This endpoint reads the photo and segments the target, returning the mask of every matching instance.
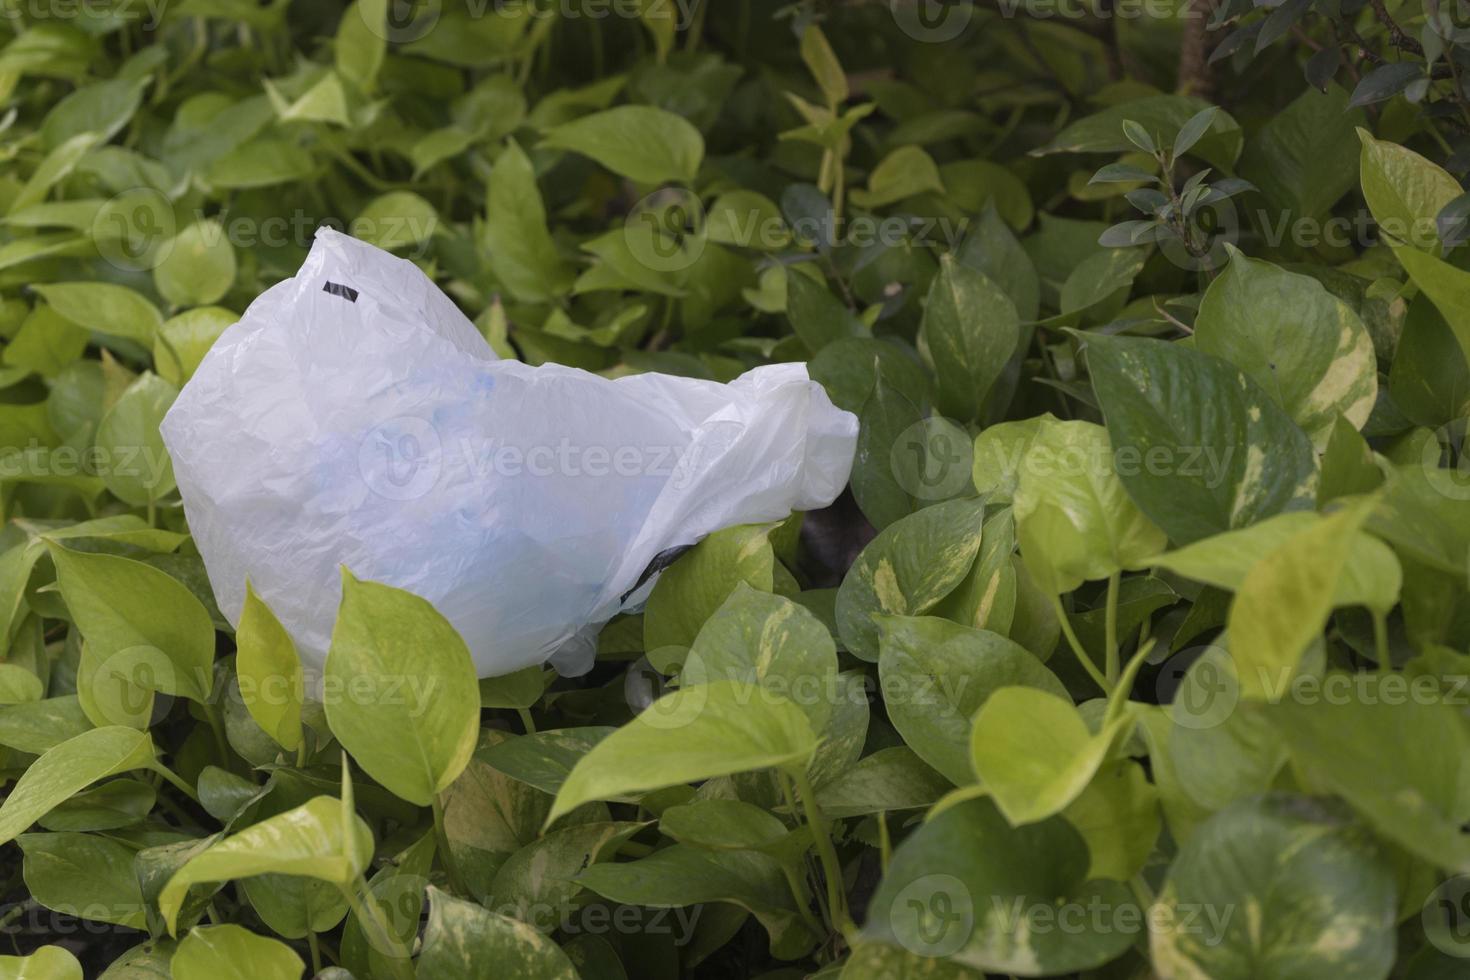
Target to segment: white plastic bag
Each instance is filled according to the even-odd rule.
[[[248,578],[293,636],[309,670],[323,664],[340,598],[340,568],[411,591],[431,601],[463,636],[483,677],[551,661],[566,674],[589,669],[596,630],[622,608],[655,557],[726,526],[774,520],[831,503],[848,481],[858,428],[854,415],[837,409],[799,363],[755,368],[728,385],[651,373],[609,380],[579,369],[499,360],[475,328],[415,265],[342,234],[322,229],[298,275],[267,290],[215,344],[164,420],[163,429],[193,534],[222,612],[237,622]]]

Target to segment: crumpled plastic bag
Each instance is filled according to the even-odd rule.
[[[600,625],[648,595],[645,571],[715,530],[829,505],[848,482],[858,429],[854,415],[836,408],[800,363],[758,367],[727,384],[655,374],[608,379],[578,369],[499,359],[474,326],[416,265],[324,228],[298,274],[264,292],[213,346],[161,425],[191,528],[221,610],[234,623],[242,610],[247,578],[291,634],[310,672],[323,665],[340,599],[340,570],[409,590],[432,602],[466,640],[481,676],[493,676],[549,661],[569,675],[590,669]]]

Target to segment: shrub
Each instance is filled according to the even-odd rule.
[[[1469,889],[1470,490],[1464,455],[1470,396],[1470,266],[1464,250],[1467,50],[1453,10],[1438,5],[1099,0],[1098,4],[644,0],[473,3],[5,0],[0,51],[0,298],[0,733],[8,976],[519,978],[1054,976],[1235,980],[1461,976]],[[645,608],[609,623],[584,678],[536,668],[471,684],[469,654],[433,606],[390,585],[347,576],[324,677],[305,679],[291,637],[256,596],[223,616],[190,535],[157,424],[213,343],[256,295],[295,271],[323,223],[419,262],[505,356],[617,375],[650,370],[726,381],[757,364],[800,360],[862,427],[849,493],[832,509],[710,534],[661,573]]]

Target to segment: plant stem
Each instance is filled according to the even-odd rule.
[[[854,928],[847,911],[841,865],[830,835],[829,827],[816,800],[814,790],[805,771],[792,772],[808,825],[811,829],[818,854],[822,864],[832,924],[835,931],[844,936],[849,936]]]
[[[1387,620],[1386,614],[1378,610],[1373,610],[1372,615],[1375,644],[1375,654],[1377,661],[1378,671],[1382,674],[1389,674],[1393,672],[1393,667],[1389,642]]]
[[[1115,572],[1109,577],[1107,590],[1105,616],[1106,643],[1105,664],[1105,676],[1110,686],[1116,685],[1120,670],[1119,644],[1117,633],[1117,625],[1119,592],[1121,572]]]
[[[452,891],[460,897],[468,897],[470,893],[464,886],[450,848],[444,817],[444,812],[440,796],[436,795],[431,803],[436,840]]]
[[[525,730],[525,734],[530,735],[534,735],[537,731],[534,720],[529,710],[525,708],[518,708],[517,711]]]
[[[318,939],[315,931],[308,930],[307,935],[307,941],[310,953],[311,964],[313,976],[321,973],[322,969],[321,953]]]
[[[881,811],[877,814],[879,835],[880,865],[882,873],[886,876],[892,854],[892,846],[886,811]]]
[[[200,802],[196,792],[185,781],[166,766],[159,762],[155,761],[153,767],[162,777],[190,799],[197,804]]]
[[[1061,629],[1075,656],[1091,678],[1105,694],[1111,693],[1112,687],[1108,680],[1099,670],[1078,639],[1067,617],[1059,596],[1052,596],[1053,608]]]
[[[802,886],[799,870],[782,862],[781,869],[786,879],[799,913],[804,923],[819,940],[823,936],[824,930],[821,924],[811,912],[809,897]]]
[[[219,754],[220,767],[228,771],[230,754],[222,717],[222,710],[219,704],[211,702],[205,702],[203,708],[213,734],[216,748]]]
[[[370,930],[378,933],[381,944],[378,948],[392,964],[394,975],[402,980],[412,980],[413,974],[410,952],[383,917],[381,908],[360,874],[353,884],[340,888],[366,933]]]

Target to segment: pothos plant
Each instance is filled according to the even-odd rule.
[[[1444,214],[1462,196],[1443,113],[1457,54],[1438,49],[1421,91],[1354,106],[1299,3],[1256,15],[1271,45],[1219,107],[1186,93],[1194,4],[1106,24],[1026,10],[874,4],[402,5],[188,0],[175,4],[1,4],[0,501],[0,846],[6,856],[0,977],[342,978],[1013,977],[1424,980],[1461,974],[1470,853],[1465,680],[1470,674],[1470,492],[1462,453],[1470,404],[1470,271]],[[326,669],[308,679],[291,636],[258,595],[221,611],[190,535],[157,423],[215,340],[262,290],[296,270],[318,225],[331,223],[421,264],[505,356],[616,375],[648,369],[727,381],[755,364],[799,360],[862,425],[849,491],[833,509],[709,535],[662,572],[645,607],[606,626],[592,673],[568,679],[542,668],[479,680],[460,636],[427,601],[345,570]],[[1388,26],[1376,5],[1335,21],[1344,53]],[[1325,92],[1279,83],[1305,69]]]

